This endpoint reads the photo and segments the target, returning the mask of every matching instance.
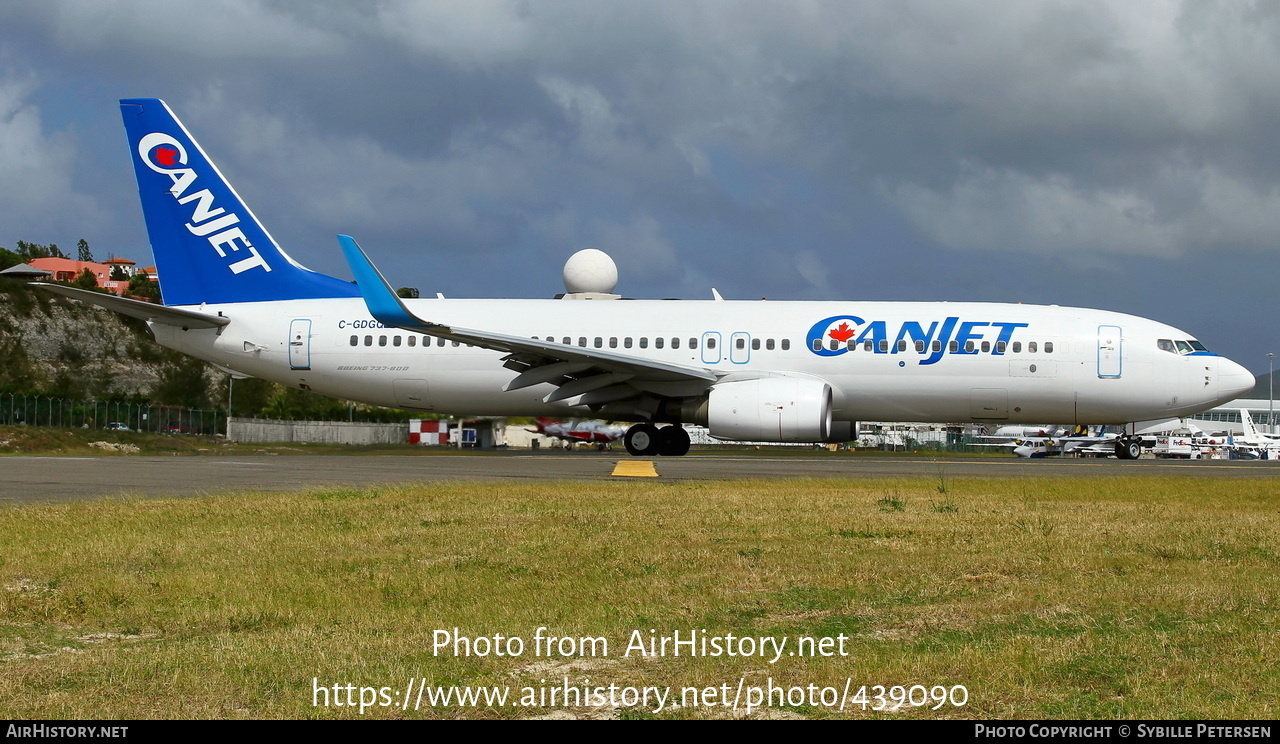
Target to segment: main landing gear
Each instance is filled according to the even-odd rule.
[[[633,426],[628,430],[624,438],[624,443],[627,450],[632,456],[650,456],[654,455],[671,456],[683,456],[690,450],[690,437],[681,425],[670,425],[660,429],[652,424],[641,423]]]

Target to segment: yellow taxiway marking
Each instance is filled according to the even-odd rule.
[[[639,477],[659,477],[652,461],[642,460],[627,460],[623,461],[618,461],[611,475],[616,476]]]

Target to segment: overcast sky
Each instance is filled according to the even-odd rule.
[[[1275,279],[1280,259],[1280,4],[1205,0],[886,2],[743,1],[275,2],[248,0],[98,2],[10,0],[0,5],[0,247],[24,240],[72,247],[83,236],[100,259],[110,254],[151,262],[117,99],[163,97],[288,252],[309,267],[349,279],[334,234],[354,235],[393,283],[454,296],[546,297],[563,290],[560,269],[574,250],[594,246],[614,256],[626,296],[706,298],[714,285],[726,298],[1022,301],[1106,308],[1171,322],[1258,373],[1277,344]]]

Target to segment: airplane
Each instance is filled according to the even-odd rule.
[[[1280,456],[1280,438],[1275,435],[1264,433],[1258,428],[1247,408],[1239,408],[1244,435],[1237,437],[1231,434],[1228,439],[1228,444],[1232,452],[1240,458],[1273,460]]]
[[[601,449],[607,449],[611,443],[625,437],[628,426],[614,425],[598,420],[577,420],[565,422],[545,417],[537,417],[536,427],[527,431],[559,439],[566,442],[566,448],[571,449],[575,444],[582,443],[595,444]]]
[[[1002,427],[994,434],[986,435],[980,438],[1004,440],[993,444],[979,444],[974,446],[1008,448],[1014,455],[1026,458],[1040,458],[1065,455],[1111,456],[1115,454],[1115,444],[1120,435],[1114,432],[1108,432],[1106,425],[1091,434],[1087,426],[1078,425],[1073,428],[1045,426],[1041,427]]]
[[[42,283],[45,289],[145,320],[156,341],[235,375],[258,377],[340,398],[419,411],[486,416],[579,416],[629,422],[624,445],[635,456],[687,454],[690,440],[681,423],[701,424],[717,439],[765,442],[842,442],[854,438],[857,420],[1009,424],[1051,421],[1107,425],[1192,414],[1234,399],[1256,383],[1246,368],[1209,351],[1190,334],[1153,320],[1104,310],[998,303],[755,301],[700,300],[593,300],[589,314],[567,299],[400,299],[352,237],[337,237],[356,283],[308,270],[283,251],[163,100],[140,98],[120,102],[164,304],[157,305]],[[1138,439],[1120,436],[1114,447],[1119,457],[1138,457]]]

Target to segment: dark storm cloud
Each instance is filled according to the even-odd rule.
[[[1236,277],[1274,274],[1280,230],[1280,155],[1272,143],[1280,121],[1280,18],[1271,4],[1239,2],[643,2],[135,2],[106,4],[46,1],[0,5],[0,222],[8,231],[0,241],[89,239],[123,254],[145,243],[113,100],[120,97],[158,95],[170,103],[281,242],[308,266],[345,276],[332,235],[354,233],[399,282],[459,294],[545,296],[558,290],[560,264],[574,250],[591,245],[611,252],[622,270],[621,290],[636,296],[706,296],[711,283],[735,296],[1017,300],[1095,305],[1164,318],[1160,307],[1187,295],[1230,307]],[[1254,339],[1181,312],[1195,333],[1242,357],[1256,353]]]

